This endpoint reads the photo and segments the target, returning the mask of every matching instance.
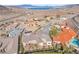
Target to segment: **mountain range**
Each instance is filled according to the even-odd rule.
[[[36,8],[37,9],[41,8],[45,9],[49,9],[62,8],[70,8],[75,7],[79,7],[79,4],[75,4],[63,5],[32,5],[28,4],[25,4],[21,5],[7,5],[11,7],[23,8],[27,8],[31,9]],[[0,5],[0,9],[3,7],[7,8],[5,7],[7,6],[4,6]]]

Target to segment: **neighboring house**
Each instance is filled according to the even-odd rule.
[[[52,44],[51,40],[50,42],[49,40],[47,43],[48,46],[51,46]]]
[[[78,16],[79,15],[75,16],[70,19],[70,18],[66,20],[64,20],[63,25],[67,26],[71,28],[76,32],[79,30],[79,17]]]
[[[37,44],[37,41],[35,40],[31,40],[27,43],[32,44]]]
[[[44,43],[42,42],[38,43],[38,45],[42,47],[43,45],[44,47]]]
[[[17,28],[13,29],[13,30],[9,32],[9,37],[14,37],[12,38],[17,37],[18,37],[20,33],[21,33],[23,29],[21,28]]]

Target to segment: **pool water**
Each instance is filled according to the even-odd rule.
[[[70,42],[70,45],[74,46],[79,47],[79,39],[75,38],[72,38]]]

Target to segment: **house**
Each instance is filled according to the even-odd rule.
[[[70,41],[72,37],[76,36],[76,33],[70,28],[65,26],[61,26],[61,31],[58,35],[53,37],[53,41],[62,43],[63,44],[69,43],[69,41]]]

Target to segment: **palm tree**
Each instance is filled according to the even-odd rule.
[[[57,27],[54,26],[50,28],[52,29],[49,31],[49,35],[51,38],[52,35],[55,36],[58,34],[58,30]]]
[[[18,49],[17,53],[19,54],[23,54],[24,53],[24,49],[23,45],[22,36],[24,30],[23,30],[18,37]]]

